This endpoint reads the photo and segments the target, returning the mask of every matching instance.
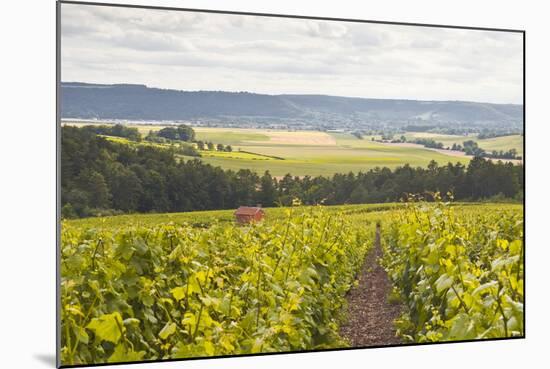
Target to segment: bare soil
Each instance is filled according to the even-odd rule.
[[[394,320],[400,316],[402,306],[397,303],[391,303],[387,301],[391,290],[391,283],[388,278],[387,274],[378,261],[382,254],[380,239],[380,228],[377,227],[374,247],[368,254],[358,278],[358,285],[349,292],[347,298],[348,303],[347,322],[340,329],[340,334],[349,341],[352,347],[361,347],[395,345],[401,343],[393,324]]]

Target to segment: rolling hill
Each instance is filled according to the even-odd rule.
[[[223,123],[244,126],[250,125],[261,126],[275,125],[298,128],[348,129],[398,127],[414,125],[421,126],[489,128],[521,130],[523,125],[523,105],[453,101],[428,101],[342,97],[323,95],[270,95],[245,92],[199,91],[184,91],[150,88],[144,85],[124,84],[105,85],[71,82],[61,84],[62,118],[148,120],[197,121],[212,123]]]

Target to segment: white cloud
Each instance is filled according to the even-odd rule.
[[[465,100],[507,103],[522,103],[522,35],[511,33],[377,24],[231,15],[206,13],[99,7],[71,4],[62,4],[62,80],[107,83],[140,83],[155,87],[191,90],[211,90],[246,91],[275,94],[284,93],[308,93],[350,96],[439,100]]]
[[[310,21],[305,23],[308,36],[323,38],[323,39],[330,38],[340,38],[344,37],[347,33],[347,27],[341,23],[337,23],[329,21],[325,22],[314,21]]]

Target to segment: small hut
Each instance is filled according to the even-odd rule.
[[[261,221],[265,215],[265,211],[259,206],[255,207],[241,206],[233,213],[238,224],[245,224],[253,222]]]

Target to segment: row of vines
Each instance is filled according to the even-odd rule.
[[[399,334],[408,342],[426,342],[524,336],[523,304],[524,300],[523,237],[523,216],[519,210],[471,211],[466,207],[459,210],[447,203],[440,202],[435,204],[414,203],[386,220],[383,240],[384,256],[382,262],[393,284],[393,298],[400,299],[405,307],[403,315],[396,323]]]
[[[274,222],[244,226],[215,223],[207,229],[172,223],[152,226],[123,227],[118,230],[72,228],[67,222],[62,225],[61,286],[61,362],[66,365],[192,357],[341,347],[345,344],[338,335],[338,319],[348,291],[371,243],[366,227],[358,229],[343,216],[320,209],[299,213],[287,210],[286,217]]]

